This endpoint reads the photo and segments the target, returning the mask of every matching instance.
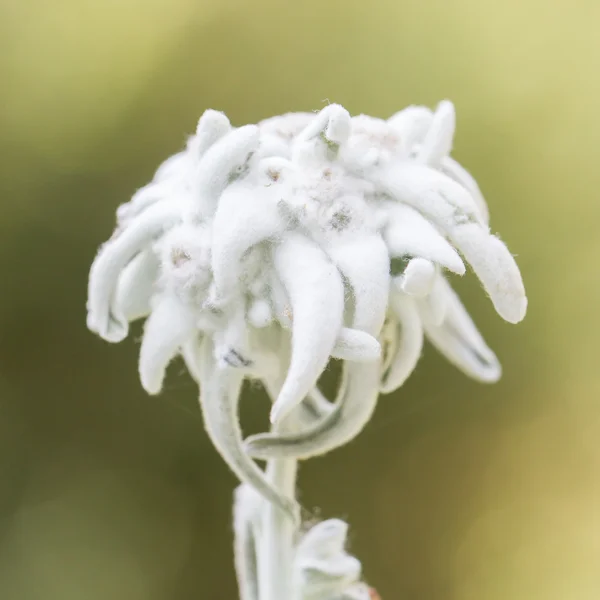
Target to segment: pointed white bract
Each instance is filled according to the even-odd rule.
[[[414,105],[385,120],[362,115],[351,117],[344,108],[333,103],[318,113],[292,113],[235,129],[223,113],[207,110],[183,150],[160,165],[152,180],[117,210],[117,232],[100,249],[90,271],[87,326],[107,341],[116,342],[126,337],[130,321],[146,317],[138,366],[143,387],[151,394],[160,392],[169,362],[179,353],[201,389],[200,400],[208,435],[236,476],[295,520],[299,510],[293,499],[280,493],[252,458],[304,459],[328,452],[356,437],[372,417],[379,393],[389,393],[401,387],[418,363],[425,337],[459,369],[478,380],[489,383],[500,378],[500,365],[449,284],[448,274],[463,275],[469,263],[501,317],[514,324],[524,318],[527,302],[519,269],[505,244],[490,231],[488,207],[474,178],[450,155],[456,125],[454,106],[445,100],[434,110]],[[313,598],[361,598],[365,588],[355,586],[356,564],[343,556],[324,564],[306,559],[296,573]],[[274,430],[242,441],[237,409],[244,378],[259,379],[274,399],[271,415]],[[344,362],[335,403],[322,396],[317,383],[332,358]],[[255,582],[249,580],[247,597],[253,598]]]

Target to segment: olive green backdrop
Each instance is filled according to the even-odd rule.
[[[598,600],[600,596],[600,378],[597,368],[599,334],[600,102],[600,3],[596,0],[373,0],[361,3],[350,0],[0,0],[0,597],[4,600],[140,600],[235,599],[231,554],[230,500],[235,481],[206,439],[196,403],[196,390],[180,364],[173,365],[163,395],[146,397],[137,381],[136,364],[140,328],[122,345],[110,346],[85,330],[86,272],[99,244],[111,234],[115,208],[148,180],[161,160],[180,148],[205,108],[223,109],[237,125],[286,111],[320,109],[327,101],[343,103],[351,112],[387,116],[409,104],[453,99],[459,112],[455,156],[476,175],[492,209],[492,225],[518,257],[530,298],[528,318],[516,328],[500,321],[472,275],[456,284],[484,334],[503,362],[505,376],[495,387],[475,384],[446,364],[429,346],[415,374],[401,392],[382,398],[374,420],[358,441],[302,467],[302,503],[326,517],[341,516],[352,522],[351,546],[385,600]],[[248,432],[266,425],[267,402],[254,390],[244,402],[243,415]]]

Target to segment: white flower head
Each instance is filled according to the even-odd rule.
[[[305,458],[325,453],[354,438],[371,418],[380,392],[388,393],[400,387],[418,363],[425,335],[455,365],[479,381],[492,382],[500,377],[500,366],[449,284],[449,274],[463,275],[469,263],[502,318],[514,324],[524,318],[527,302],[519,270],[503,242],[489,231],[487,206],[474,179],[450,156],[455,126],[454,106],[446,100],[435,111],[411,106],[386,121],[362,115],[353,118],[340,105],[331,104],[317,114],[293,113],[235,129],[221,112],[206,111],[184,150],[161,165],[153,180],[118,210],[117,233],[101,247],[90,271],[87,326],[108,341],[117,342],[126,337],[130,320],[147,317],[138,365],[142,384],[150,394],[160,392],[168,363],[180,353],[198,384],[206,428],[213,442],[238,477],[298,520],[298,505],[273,488],[252,458],[286,457]],[[274,399],[271,416],[275,431],[243,440],[236,411],[244,377],[260,379]],[[344,360],[342,380],[334,404],[321,397],[316,383],[332,357]]]

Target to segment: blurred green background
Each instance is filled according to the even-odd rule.
[[[599,197],[600,3],[596,0],[375,0],[360,3],[340,0],[0,0],[0,597],[5,600],[153,600],[237,597],[231,559],[231,494],[235,481],[206,439],[196,402],[196,389],[180,364],[172,366],[164,394],[147,398],[137,380],[136,366],[140,327],[124,344],[111,346],[85,330],[86,275],[98,245],[112,233],[115,208],[148,180],[161,160],[179,149],[206,107],[224,110],[237,125],[287,111],[320,109],[327,101],[343,103],[351,112],[386,117],[407,105],[453,99],[459,112],[455,156],[476,175],[491,207],[492,225],[518,257],[530,298],[528,318],[515,328],[500,321],[472,276],[456,284],[477,323],[505,366],[501,383],[486,387],[466,379],[428,347],[415,375],[399,393],[382,399],[375,418],[356,442],[301,468],[302,503],[326,517],[343,516],[352,523],[351,549],[362,559],[367,578],[387,600],[598,600],[600,596],[600,376],[597,369],[600,295]],[[267,402],[259,397],[244,401],[244,421],[249,431],[264,426]]]

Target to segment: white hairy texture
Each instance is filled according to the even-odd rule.
[[[228,366],[238,368],[243,368],[250,367],[252,362],[250,356],[249,330],[246,321],[245,308],[244,304],[240,302],[233,308],[227,316],[227,320],[225,326],[214,334],[215,346],[215,358],[219,367],[224,367]]]
[[[284,182],[290,167],[280,159],[264,159],[259,167],[265,176],[261,181],[258,188],[254,185],[256,181],[241,180],[232,184],[221,196],[213,224],[212,267],[217,291],[220,297],[227,299],[239,289],[243,266],[242,258],[248,250],[259,243],[273,238],[283,232],[286,226],[286,221],[280,213],[277,204],[285,193]]]
[[[263,328],[269,326],[273,320],[273,313],[270,305],[266,299],[262,298],[254,298],[250,305],[247,316],[249,323],[256,328]]]
[[[427,167],[413,166],[397,170],[393,175],[389,171],[382,178],[382,183],[386,190],[397,198],[414,206],[445,231],[449,237],[473,268],[491,299],[499,315],[509,322],[517,323],[524,318],[527,304],[523,283],[516,263],[504,244],[497,238],[491,235],[486,227],[481,224],[482,218],[476,205],[466,190],[446,176],[429,169],[435,176],[429,176]]]
[[[375,175],[384,191],[396,199],[413,207],[434,224],[438,226],[450,237],[457,226],[470,222],[484,224],[476,204],[467,190],[447,176],[427,166],[407,162],[380,170],[379,175]]]
[[[201,386],[200,401],[206,430],[213,444],[230,468],[242,482],[249,484],[262,496],[280,509],[295,522],[299,522],[299,507],[293,499],[283,495],[268,481],[263,471],[246,454],[242,446],[242,436],[237,413],[243,378],[243,373],[238,369],[227,367],[219,367],[213,356],[213,343],[205,337],[201,347],[199,371],[201,378]]]
[[[189,146],[189,150],[197,159],[202,157],[210,147],[211,147],[220,139],[231,131],[231,125],[229,120],[224,113],[210,109],[203,113],[198,122],[196,130],[196,136],[190,140]]]
[[[332,411],[324,418],[301,432],[286,434],[269,433],[250,436],[245,441],[246,452],[255,458],[287,457],[302,460],[325,454],[349,442],[363,430],[375,410],[379,391],[381,371],[381,361],[365,363],[344,363],[343,381]]]
[[[246,125],[228,133],[210,147],[199,162],[194,183],[200,215],[207,218],[212,216],[217,208],[220,196],[230,182],[236,178],[243,176],[248,168],[250,159],[259,146],[260,136],[258,127],[253,125]]]
[[[494,383],[501,377],[501,366],[495,354],[487,345],[457,295],[445,279],[439,277],[440,292],[445,298],[446,312],[443,322],[439,324],[432,323],[427,313],[421,313],[427,337],[432,344],[455,366],[471,377],[485,383]]]
[[[206,226],[193,224],[186,222],[173,228],[163,236],[161,240],[155,244],[155,251],[159,254],[161,261],[161,267],[160,282],[161,286],[172,291],[185,302],[200,306],[207,294],[209,286],[212,280],[211,267],[211,232]]]
[[[452,236],[457,246],[470,264],[482,283],[484,288],[489,295],[496,310],[501,317],[511,323],[518,323],[524,318],[527,306],[527,300],[521,275],[514,259],[504,243],[496,237],[488,234],[484,229],[473,223],[458,226]]]
[[[441,102],[437,107],[430,125],[424,137],[417,154],[416,159],[417,162],[435,167],[439,167],[442,159],[451,152],[456,123],[456,118],[454,106],[451,102],[446,100]]]
[[[337,597],[359,581],[361,574],[361,564],[357,559],[347,553],[344,548],[347,532],[347,524],[337,519],[331,519],[314,525],[305,535],[298,544],[294,560],[293,581],[293,588],[298,591],[297,597],[301,599],[326,600]]]
[[[424,298],[418,298],[416,304],[419,310],[419,314],[427,319],[430,324],[438,326],[444,321],[447,309],[447,295],[445,286],[446,280],[441,274],[437,274],[434,280],[432,288],[429,294]]]
[[[377,234],[354,237],[345,241],[332,244],[327,250],[329,255],[337,266],[352,289],[354,302],[354,308],[353,327],[364,331],[372,335],[378,336],[382,328],[386,313],[390,279],[390,263],[387,249],[381,237]]]
[[[395,319],[397,329],[395,346],[389,366],[384,372],[380,388],[381,393],[388,394],[400,388],[414,370],[422,353],[423,343],[423,327],[416,303],[413,299],[393,290],[390,295],[390,306]]]
[[[117,210],[118,230],[100,250],[91,268],[88,290],[88,327],[110,342],[125,338],[130,320],[147,316],[139,359],[141,383],[150,394],[160,391],[169,361],[179,353],[201,389],[200,401],[206,430],[217,451],[244,485],[237,495],[234,519],[236,568],[242,600],[367,600],[370,588],[359,582],[360,562],[344,553],[345,524],[335,521],[315,527],[298,543],[299,505],[294,501],[297,461],[326,453],[358,436],[373,414],[380,391],[387,394],[402,385],[418,363],[425,335],[454,365],[481,382],[497,381],[502,369],[443,275],[444,269],[462,275],[470,264],[501,316],[512,323],[523,319],[527,303],[520,273],[504,243],[490,233],[488,207],[474,178],[450,156],[455,128],[454,105],[444,100],[434,111],[413,105],[386,120],[360,115],[352,118],[341,105],[329,105],[318,113],[292,113],[234,129],[223,112],[205,111],[184,150],[160,165],[152,181]],[[272,401],[272,431],[243,440],[237,411],[244,377],[261,381]],[[319,391],[318,380],[332,357],[345,361],[334,404]],[[406,263],[402,275],[391,275],[390,264]],[[263,472],[251,457],[268,460]]]
[[[429,108],[421,106],[410,106],[398,112],[388,119],[389,125],[399,134],[402,151],[402,156],[409,157],[414,150],[415,145],[422,143],[433,120],[433,113]]]
[[[351,118],[347,110],[337,104],[331,104],[320,111],[295,139],[292,148],[292,161],[299,165],[308,166],[321,163],[336,156],[337,152],[336,148],[344,144],[349,139],[351,128]]]
[[[160,262],[154,252],[150,250],[144,250],[134,257],[122,271],[118,279],[112,313],[121,316],[123,320],[130,322],[149,315],[151,310],[151,298],[154,293],[159,273]]]
[[[290,301],[293,318],[292,352],[290,365],[285,382],[271,412],[271,421],[275,422],[284,418],[303,398],[314,385],[327,364],[342,324],[344,301],[343,285],[338,271],[325,254],[317,245],[299,234],[290,232],[273,249],[273,260],[276,271],[284,286]]]
[[[259,500],[254,490],[249,486],[242,484],[236,488],[234,493],[233,516],[234,542],[234,563],[238,585],[240,600],[260,600],[257,567],[257,525],[259,505]]]
[[[388,220],[383,232],[385,242],[392,257],[419,257],[428,259],[451,271],[461,275],[465,273],[465,266],[459,255],[434,225],[412,207],[394,203],[386,203],[385,210],[388,216]]]
[[[336,340],[331,356],[334,358],[356,362],[369,362],[377,360],[381,357],[381,347],[378,341],[371,335],[358,329],[342,328]]]
[[[152,311],[145,323],[139,357],[139,374],[142,385],[149,394],[158,394],[161,390],[167,367],[170,362],[179,352],[182,345],[195,334],[195,315],[188,307],[184,305],[175,297],[169,294],[163,294],[156,298]]]
[[[441,171],[465,188],[472,196],[482,216],[484,225],[488,225],[490,216],[487,204],[478,184],[470,173],[459,163],[451,157],[447,156],[441,160]]]
[[[135,255],[146,248],[160,234],[179,220],[179,215],[173,206],[160,203],[149,208],[102,246],[91,268],[88,286],[87,327],[109,342],[119,342],[128,335],[128,321],[121,315],[114,315],[110,309],[120,273]]]
[[[397,288],[409,296],[422,297],[427,296],[432,290],[437,272],[434,264],[429,260],[422,258],[415,258],[410,260],[402,275],[395,278],[394,282]]]

